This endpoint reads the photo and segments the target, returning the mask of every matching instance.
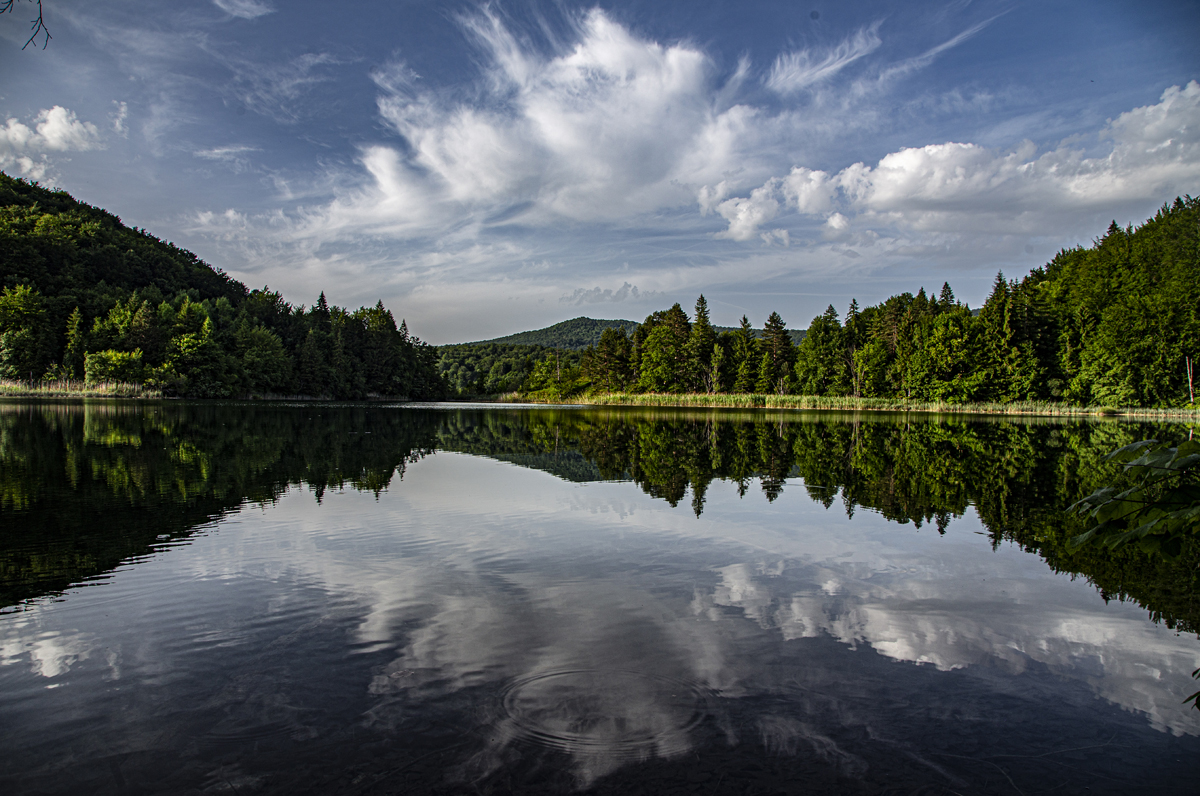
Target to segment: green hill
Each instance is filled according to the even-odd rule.
[[[517,333],[507,336],[460,345],[504,344],[511,345],[530,345],[573,350],[583,350],[590,346],[597,344],[604,329],[625,327],[627,334],[632,335],[639,324],[635,321],[595,319],[579,317],[541,329]],[[798,345],[805,335],[805,330],[792,329],[788,331],[793,343]],[[736,327],[714,326],[717,333],[736,331]],[[755,337],[762,337],[763,329],[754,329]]]
[[[415,338],[381,304],[352,311],[327,304],[323,293],[311,308],[290,306],[277,291],[251,289],[186,250],[125,224],[115,214],[79,201],[66,193],[0,173],[0,378],[30,382],[45,378],[144,384],[169,394],[202,397],[275,394],[359,398],[371,395],[439,397],[445,392],[433,349]]]
[[[578,317],[542,329],[517,333],[502,337],[469,343],[463,345],[476,345],[488,343],[519,345],[531,345],[574,350],[582,350],[599,342],[602,333],[605,329],[625,327],[627,334],[632,334],[639,324],[635,321],[594,319],[583,317]]]

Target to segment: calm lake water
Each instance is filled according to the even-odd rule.
[[[1200,713],[1183,704],[1200,658],[1196,548],[1174,563],[1065,545],[1082,527],[1061,511],[1112,474],[1101,455],[1135,439],[1179,437],[1178,427],[1105,422],[1009,421],[924,416],[454,407],[9,401],[0,404],[0,786],[3,793],[606,793],[912,793],[931,794],[1196,793],[1200,762]]]

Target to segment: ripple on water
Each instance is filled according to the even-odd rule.
[[[567,752],[641,758],[653,754],[668,756],[690,749],[689,734],[706,716],[708,691],[697,684],[670,677],[628,670],[574,669],[539,674],[511,681],[499,694],[502,723],[522,741]]]

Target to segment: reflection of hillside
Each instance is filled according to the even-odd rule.
[[[491,457],[498,460],[508,462],[529,469],[542,470],[566,481],[581,483],[612,479],[604,479],[596,465],[577,451],[563,451],[558,453],[526,454],[498,454]]]
[[[3,535],[0,539],[0,606],[50,593],[111,570],[122,561],[151,552],[160,541],[181,538],[244,503],[271,503],[290,485],[307,484],[320,497],[326,489],[346,487],[379,492],[413,460],[432,450],[432,434],[417,414],[323,407],[288,408],[176,403],[125,405],[109,402],[42,404],[0,403],[0,509],[3,513]]]

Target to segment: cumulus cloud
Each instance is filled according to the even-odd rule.
[[[244,19],[252,19],[272,13],[276,10],[269,5],[258,0],[213,0],[214,4],[223,11],[232,16]]]
[[[1158,103],[1124,112],[1098,132],[1098,142],[1112,142],[1108,153],[1090,157],[1074,144],[1064,144],[1043,152],[1029,140],[1005,152],[970,143],[951,142],[902,149],[886,155],[873,166],[859,162],[833,175],[796,166],[785,178],[772,178],[744,198],[735,197],[713,204],[730,192],[725,184],[701,189],[697,199],[702,215],[715,209],[730,225],[717,236],[742,241],[753,239],[763,226],[775,220],[782,203],[803,215],[827,215],[826,230],[841,233],[855,219],[908,231],[940,233],[1053,233],[1071,216],[1152,201],[1165,201],[1200,185],[1200,84],[1194,82],[1166,89]]]
[[[824,51],[807,49],[779,55],[763,82],[767,87],[781,94],[791,94],[830,78],[851,64],[878,49],[882,42],[877,32],[881,22],[877,22],[870,26],[861,29],[835,47]]]
[[[50,166],[47,154],[73,151],[86,151],[101,148],[102,144],[95,124],[80,121],[74,112],[60,106],[40,110],[31,127],[15,118],[9,118],[4,127],[0,127],[0,168],[14,172],[21,176],[36,180],[44,178]]]
[[[763,186],[752,191],[749,197],[728,199],[715,206],[715,211],[729,222],[728,229],[716,236],[738,241],[746,241],[758,236],[760,227],[774,219],[778,212],[780,204],[775,197],[779,187],[779,180],[772,180]]]
[[[795,167],[788,176],[783,179],[780,187],[788,205],[803,214],[816,214],[826,212],[831,208],[837,187],[826,172],[818,170],[812,170],[802,167]]]

